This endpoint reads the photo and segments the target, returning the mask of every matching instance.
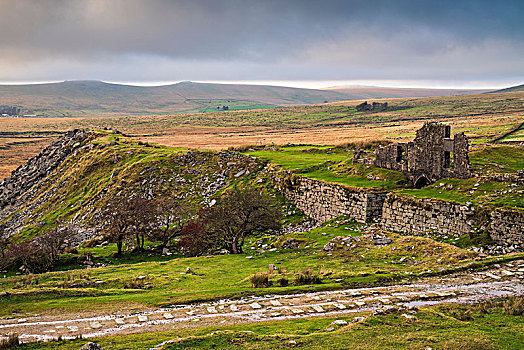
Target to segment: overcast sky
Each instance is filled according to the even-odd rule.
[[[0,0],[0,82],[33,82],[83,79],[150,84],[180,81],[269,82],[276,84],[315,87],[342,84],[454,87],[500,87],[524,83],[524,0],[506,1],[426,0],[339,0],[182,0]]]

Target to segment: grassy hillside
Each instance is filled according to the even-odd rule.
[[[394,98],[417,97],[447,96],[468,95],[477,94],[490,91],[491,90],[459,89],[452,89],[408,88],[388,88],[372,86],[355,87],[343,86],[336,86],[323,89],[330,91],[336,91],[354,96],[355,96],[355,99],[374,98]]]
[[[171,85],[151,87],[142,87],[107,83],[96,81],[65,81],[67,82],[27,85],[0,85],[0,105],[11,105],[20,106],[25,114],[33,114],[49,116],[71,116],[82,117],[167,114],[212,111],[220,107],[227,106],[230,110],[264,108],[287,105],[310,104],[349,99],[349,96],[340,92],[270,86],[223,84],[213,84],[186,82]]]
[[[40,234],[55,224],[57,218],[81,224],[95,222],[100,208],[112,198],[121,195],[136,195],[146,198],[169,196],[204,206],[216,192],[230,185],[244,181],[251,177],[248,173],[255,173],[263,164],[254,159],[229,152],[196,151],[162,146],[140,142],[120,135],[102,131],[92,131],[82,147],[70,157],[54,172],[37,185],[36,190],[30,201],[26,201],[9,214],[8,219],[19,214],[24,219],[17,224],[24,229],[15,236],[26,239]],[[234,176],[242,171],[246,172],[246,176]]]
[[[0,85],[0,105],[17,106],[21,107],[24,114],[34,114],[48,116],[103,117],[110,116],[196,113],[216,111],[218,107],[227,106],[229,110],[244,110],[266,108],[280,106],[313,104],[334,101],[369,98],[396,97],[436,96],[447,94],[477,93],[480,91],[439,91],[428,90],[424,93],[408,89],[380,89],[374,93],[362,88],[350,91],[333,89],[321,90],[259,85],[223,84],[185,82],[165,86],[143,87],[108,83],[97,81],[64,81],[66,82],[26,85]]]
[[[499,90],[495,91],[494,92],[494,93],[507,92],[517,92],[524,91],[524,84],[516,86],[515,86],[504,89]]]

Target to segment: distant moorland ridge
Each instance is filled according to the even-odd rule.
[[[88,117],[193,113],[221,110],[243,110],[285,106],[302,105],[336,101],[375,98],[416,97],[431,96],[461,95],[485,92],[487,90],[467,90],[407,89],[372,87],[354,88],[307,89],[264,85],[222,84],[183,82],[170,85],[146,87],[108,83],[99,81],[67,81],[54,83],[21,85],[0,85],[0,106],[20,106],[22,115]]]

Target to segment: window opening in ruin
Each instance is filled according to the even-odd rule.
[[[453,158],[453,152],[446,151],[444,152],[444,156],[443,167],[445,168],[449,168],[454,167]]]
[[[448,138],[452,137],[451,136],[451,127],[449,126],[445,126],[445,136],[443,137]]]
[[[399,163],[403,161],[404,159],[404,148],[401,146],[397,146],[397,151],[396,162]]]

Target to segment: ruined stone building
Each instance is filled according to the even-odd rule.
[[[388,105],[388,103],[386,102],[382,103],[376,102],[371,103],[373,104],[368,104],[367,101],[356,106],[356,109],[359,111],[366,111],[379,110],[383,110],[387,109]]]
[[[19,115],[21,114],[21,110],[19,107],[11,106],[0,106],[0,115]]]
[[[451,127],[437,122],[429,122],[417,131],[415,139],[411,142],[396,143],[381,147],[376,150],[374,160],[366,157],[363,151],[356,151],[352,162],[372,164],[379,167],[403,172],[410,178],[416,188],[421,188],[442,178],[450,177],[457,178],[468,178],[472,175],[468,153],[469,149],[469,143],[467,137],[462,133],[455,134],[451,139]]]

